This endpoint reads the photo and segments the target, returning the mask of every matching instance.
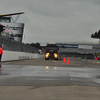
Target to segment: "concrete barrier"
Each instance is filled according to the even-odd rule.
[[[44,57],[44,54],[40,54],[32,53],[21,52],[15,51],[17,52],[13,51],[5,51],[4,49],[1,61],[6,61],[15,60],[28,59],[42,58]]]

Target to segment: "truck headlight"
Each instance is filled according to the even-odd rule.
[[[45,57],[48,58],[49,57],[49,53],[46,53]]]
[[[58,56],[58,54],[54,53],[54,57],[57,58]]]

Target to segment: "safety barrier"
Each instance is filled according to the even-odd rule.
[[[44,54],[30,53],[24,52],[10,51],[5,51],[4,49],[1,61],[7,61],[16,60],[29,59],[33,59],[40,58],[44,58]]]

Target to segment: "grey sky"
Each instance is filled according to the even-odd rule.
[[[87,42],[98,41],[98,39],[92,39],[90,38],[91,34],[97,31],[99,31],[100,27],[100,0],[0,0],[0,13],[3,14],[16,12],[20,12],[24,11],[26,13],[23,15],[21,15],[17,22],[20,22],[25,23],[25,27],[24,31],[25,39],[23,39],[23,42],[27,43],[38,42],[42,43],[49,42],[72,42],[70,41],[82,42],[86,41]]]

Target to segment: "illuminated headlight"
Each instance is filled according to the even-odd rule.
[[[45,57],[46,56],[47,59],[49,57],[49,53],[46,53]]]
[[[54,52],[54,57],[57,58],[59,56],[55,53]]]

